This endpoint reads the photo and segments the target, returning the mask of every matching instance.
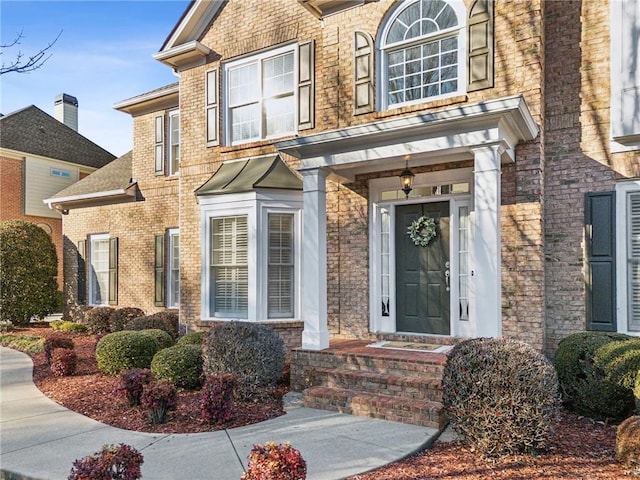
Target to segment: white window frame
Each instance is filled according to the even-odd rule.
[[[377,104],[384,110],[418,104],[455,96],[466,93],[467,57],[467,13],[466,8],[462,0],[442,0],[454,10],[458,20],[458,26],[442,30],[434,34],[425,36],[409,41],[396,42],[387,44],[386,40],[390,29],[396,19],[403,11],[421,0],[409,0],[400,4],[385,21],[376,42],[378,46],[378,66],[377,71],[378,85]],[[457,61],[458,74],[457,79],[458,84],[456,90],[435,96],[424,97],[416,100],[390,104],[388,97],[388,75],[389,71],[388,60],[388,53],[396,50],[400,50],[449,37],[456,35],[458,40]]]
[[[180,114],[179,110],[173,110],[168,113],[168,139],[167,143],[168,155],[168,163],[167,167],[168,175],[176,175],[179,173],[180,151]],[[176,130],[174,130],[174,125],[177,121],[178,125],[177,132],[177,143],[175,137]],[[174,153],[174,145],[177,146],[177,159]]]
[[[459,222],[458,217],[459,207],[464,206],[469,208],[469,217],[468,246],[473,244],[473,201],[472,180],[473,174],[471,169],[458,169],[435,174],[431,173],[417,174],[414,180],[414,187],[469,182],[470,192],[415,198],[381,201],[383,191],[399,189],[397,177],[389,177],[371,180],[369,184],[370,200],[370,227],[369,231],[370,245],[370,332],[396,333],[395,270],[395,205],[444,201],[450,201],[450,279],[459,279],[458,253],[459,249]],[[468,284],[469,316],[467,320],[461,321],[459,313],[459,281],[451,281],[450,301],[451,323],[451,336],[466,338],[472,338],[476,331],[476,318],[472,286]],[[381,240],[381,215],[386,212],[389,216],[390,227],[388,264],[389,278],[389,316],[383,316],[381,308],[383,264],[383,250]],[[469,250],[467,256],[469,274],[474,268],[473,251]]]
[[[224,123],[224,137],[226,145],[237,145],[274,138],[279,138],[297,133],[298,119],[298,46],[295,42],[281,47],[265,51],[233,61],[225,63],[223,67]],[[293,130],[270,135],[266,135],[266,120],[264,112],[264,104],[267,99],[276,97],[265,97],[262,91],[262,67],[263,61],[273,57],[291,53],[293,57],[293,82],[292,86],[293,110]],[[258,128],[259,136],[235,141],[232,140],[232,108],[237,107],[230,104],[229,85],[230,70],[250,65],[255,63],[257,67],[257,80],[261,83],[255,87],[259,90],[257,102],[260,111]],[[257,103],[252,101],[246,105]]]
[[[110,234],[95,234],[89,236],[89,240],[88,244],[89,250],[89,273],[88,277],[89,283],[89,305],[99,306],[102,305],[109,305],[109,248]],[[107,248],[106,284],[104,288],[105,291],[101,292],[101,302],[96,302],[95,295],[94,282],[96,275],[94,265],[94,253],[95,249],[94,244],[98,242],[106,242]]]
[[[247,215],[248,243],[248,307],[247,318],[239,319],[254,322],[298,321],[301,310],[301,242],[302,220],[302,192],[291,193],[273,192],[266,193],[249,192],[243,193],[200,197],[201,215],[202,275],[201,294],[201,320],[223,321],[238,320],[238,318],[224,317],[215,317],[210,308],[210,287],[212,279],[210,270],[211,228],[211,219],[215,218]],[[269,319],[267,306],[268,296],[268,217],[269,213],[289,213],[294,215],[294,310],[292,318],[279,318]]]
[[[630,308],[629,303],[630,289],[629,280],[630,276],[629,265],[629,253],[628,253],[630,233],[628,229],[629,215],[629,199],[630,195],[640,194],[640,180],[629,181],[621,182],[616,185],[616,263],[617,319],[616,323],[618,332],[640,337],[640,331],[630,331],[629,326]]]
[[[180,283],[179,242],[180,240],[178,228],[172,228],[167,230],[167,260],[166,277],[167,289],[166,294],[167,298],[166,303],[168,308],[179,308],[180,304]],[[178,239],[178,252],[177,259],[174,255],[175,240]],[[177,280],[177,285],[174,289],[173,283],[173,279]],[[173,303],[172,299],[177,293],[177,301]],[[178,269],[172,268],[177,260]]]

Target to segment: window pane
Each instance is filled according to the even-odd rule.
[[[210,273],[211,277],[210,310],[216,316],[236,318],[247,318],[248,310],[248,239],[247,220],[246,216],[211,218],[211,257]]]
[[[173,307],[179,306],[179,234],[175,233],[169,234],[169,277],[168,286],[169,290],[168,301],[168,306]]]
[[[268,302],[268,318],[287,318],[294,316],[294,254],[293,250],[294,238],[294,216],[290,214],[268,214]]]
[[[259,104],[253,104],[242,107],[239,107],[232,109],[231,119],[232,127],[232,141],[241,141],[255,138],[259,138]]]
[[[265,101],[266,136],[270,136],[294,131],[294,123],[295,101],[293,95],[286,97],[276,98]]]
[[[91,251],[91,263],[90,267],[91,287],[92,296],[91,301],[92,304],[107,304],[109,296],[109,239],[101,239],[99,240],[92,240],[90,245]]]
[[[285,93],[292,93],[294,88],[294,54],[291,52],[284,55],[280,55],[263,61],[263,78],[264,96],[268,97]]]
[[[234,68],[229,71],[229,102],[231,106],[235,105],[252,102],[257,100],[259,95],[258,74],[258,67],[257,62],[243,66]]]

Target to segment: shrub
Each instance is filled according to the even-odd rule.
[[[185,344],[175,346],[161,350],[154,356],[151,365],[151,370],[158,380],[169,380],[177,387],[188,389],[197,389],[202,384],[203,366],[202,350],[199,346]]]
[[[640,416],[633,416],[628,418],[618,426],[616,436],[616,460],[629,468],[635,469],[636,473],[640,473]]]
[[[200,405],[203,418],[210,423],[223,423],[233,419],[233,395],[237,380],[236,374],[226,374],[212,375],[207,378],[201,390],[200,397]]]
[[[245,322],[225,322],[213,326],[208,335],[204,353],[204,371],[207,376],[218,373],[236,373],[239,377],[239,383],[236,392],[240,398],[247,398],[255,394],[258,388],[268,386],[274,386],[282,376],[285,359],[285,350],[283,342],[279,335],[271,328],[264,325]]]
[[[129,406],[133,407],[140,405],[144,386],[150,383],[155,379],[150,369],[135,368],[135,369],[127,370],[121,373],[121,381],[120,390],[123,391],[127,399]]]
[[[166,331],[175,340],[178,336],[178,314],[168,311],[160,312],[150,315],[136,318],[127,323],[125,327],[126,330],[160,329]]]
[[[7,334],[0,335],[0,345],[24,352],[25,353],[34,353],[32,354],[42,353],[44,349],[45,338],[41,336],[29,335],[20,335],[7,333]]]
[[[0,277],[0,320],[11,320],[14,325],[27,326],[33,317],[43,318],[56,309],[57,275],[58,262],[55,247],[49,235],[41,228],[32,223],[20,220],[0,221],[0,263],[2,270]]]
[[[638,372],[640,371],[640,338],[633,338],[628,340],[610,342],[597,349],[594,356],[594,364],[596,368],[603,372],[606,380],[628,389],[633,390]]]
[[[149,419],[152,424],[156,424],[165,423],[168,411],[176,408],[177,404],[177,393],[176,389],[170,381],[160,381],[158,382],[151,382],[143,387],[143,392],[141,396],[141,404],[148,409]]]
[[[13,331],[14,327],[13,323],[9,320],[0,320],[0,332],[8,332]]]
[[[123,443],[119,445],[104,445],[101,450],[93,455],[85,457],[79,460],[75,460],[70,474],[67,480],[138,480],[142,478],[141,467],[143,463],[143,456],[134,448]]]
[[[141,332],[127,331],[121,331],[108,334],[101,338],[96,347],[96,359],[99,370],[104,373],[112,375],[116,375],[122,371],[135,368],[149,368],[153,357],[160,350],[160,346],[155,338],[147,334]]]
[[[57,348],[53,350],[51,357],[50,370],[54,376],[69,376],[75,374],[77,363],[77,356],[74,350],[64,348]]]
[[[494,456],[518,452],[532,452],[544,447],[550,437],[553,424],[557,417],[559,403],[557,378],[554,368],[546,358],[523,342],[504,339],[477,338],[463,342],[455,346],[449,353],[443,374],[443,405],[455,431],[485,456]]]
[[[103,306],[99,306],[87,311],[84,316],[84,323],[87,327],[88,331],[93,334],[104,334],[111,333],[111,327],[110,318],[114,311],[113,307]]]
[[[134,319],[145,315],[144,311],[138,308],[134,307],[123,307],[114,310],[109,320],[111,332],[119,331],[124,329],[125,325]]]
[[[306,464],[300,452],[288,443],[284,444],[278,444],[271,442],[263,445],[254,445],[249,455],[249,462],[247,471],[242,475],[241,480],[306,480]]]
[[[196,345],[202,347],[207,336],[207,332],[191,332],[181,336],[176,343],[180,345],[185,344]]]
[[[155,339],[158,343],[161,349],[169,348],[175,344],[172,338],[166,331],[159,329],[147,329],[139,331],[139,332],[145,335],[147,335]]]
[[[65,349],[74,350],[74,344],[73,340],[65,336],[59,334],[55,334],[50,336],[45,340],[44,345],[44,350],[46,358],[47,364],[51,366],[52,354],[54,349]]]
[[[86,332],[87,328],[85,325],[71,321],[55,320],[50,323],[50,327],[55,330],[72,333],[79,333]]]
[[[561,341],[555,354],[554,361],[562,393],[563,402],[568,409],[583,415],[598,419],[615,418],[622,418],[628,415],[633,407],[633,396],[629,391],[605,379],[604,374],[594,364],[594,356],[597,350],[604,345],[616,341],[627,340],[632,337],[623,334],[599,332],[581,332],[570,335]]]

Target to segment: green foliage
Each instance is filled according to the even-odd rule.
[[[97,306],[85,312],[84,317],[84,323],[87,327],[88,331],[93,334],[103,334],[112,333],[111,326],[111,317],[115,310],[114,308],[107,306]]]
[[[151,370],[157,379],[171,381],[176,387],[188,389],[198,389],[202,383],[203,369],[203,361],[201,348],[194,345],[183,344],[185,345],[177,345],[159,351],[154,357],[151,364]]]
[[[121,308],[117,308],[112,314],[109,321],[111,332],[119,331],[124,329],[125,325],[134,319],[145,315],[144,311],[138,308],[134,307],[123,307]]]
[[[235,321],[216,324],[209,332],[204,352],[204,371],[207,376],[220,373],[234,373],[239,375],[239,384],[236,392],[240,398],[249,398],[255,394],[260,387],[266,387],[275,386],[282,376],[285,362],[285,348],[282,340],[275,330],[267,326],[253,323]]]
[[[616,432],[616,460],[621,463],[626,467],[634,470],[636,474],[640,474],[640,416],[633,416],[628,418],[619,425]]]
[[[233,418],[233,402],[234,390],[237,383],[237,375],[227,373],[225,374],[211,375],[206,380],[200,392],[200,405],[202,414],[204,419],[211,424],[227,422]]]
[[[77,354],[72,349],[62,348],[57,348],[53,350],[51,357],[50,370],[54,376],[69,376],[74,374],[77,366]]]
[[[207,336],[207,332],[190,332],[180,337],[177,342],[178,345],[187,344],[196,345],[202,347]]]
[[[51,366],[52,354],[55,349],[65,349],[74,350],[74,343],[72,339],[63,335],[57,333],[46,338],[44,345],[44,350],[46,358],[47,364]]]
[[[172,383],[168,381],[154,381],[144,386],[141,398],[141,404],[148,409],[150,423],[155,424],[165,423],[168,411],[173,410],[177,407],[178,398],[176,389]]]
[[[85,325],[71,321],[59,320],[55,320],[50,323],[50,327],[54,330],[58,330],[63,332],[74,333],[82,333],[87,331],[87,327]]]
[[[545,447],[551,435],[553,425],[558,413],[559,402],[557,377],[554,368],[546,358],[523,342],[505,339],[478,338],[463,342],[455,346],[449,353],[443,376],[443,405],[455,431],[484,456],[496,456],[519,452],[533,452]]]
[[[14,330],[14,326],[12,322],[9,320],[0,320],[0,332],[9,332],[13,330]]]
[[[640,338],[632,338],[627,340],[615,341],[604,345],[597,349],[594,356],[594,364],[596,368],[603,372],[606,380],[629,390],[634,388],[637,375],[640,370]]]
[[[142,478],[141,467],[143,463],[143,456],[134,448],[123,443],[119,445],[104,445],[101,450],[93,455],[74,461],[68,480],[138,480]]]
[[[56,307],[57,277],[57,256],[54,244],[46,232],[34,224],[20,220],[0,221],[0,274],[0,320],[10,320],[16,325],[27,326],[33,317],[43,318],[54,311]]]
[[[160,350],[160,346],[157,340],[152,336],[143,332],[127,331],[121,331],[108,334],[101,338],[96,347],[96,358],[98,367],[101,372],[111,375],[116,375],[124,370],[139,368],[150,368],[151,362],[154,355]]]
[[[178,314],[170,311],[163,311],[151,315],[139,317],[132,320],[125,325],[126,330],[160,329],[165,331],[170,334],[173,339],[178,338]]]
[[[139,331],[141,333],[149,336],[155,339],[158,343],[161,349],[165,349],[170,347],[174,345],[174,342],[172,338],[166,331],[159,329],[147,329]]]
[[[628,390],[606,379],[604,374],[594,363],[594,356],[599,348],[612,342],[627,340],[633,338],[623,334],[599,332],[580,332],[564,338],[560,343],[554,357],[554,362],[561,388],[563,401],[567,408],[580,414],[597,419],[622,418],[626,417],[634,409],[634,401],[632,393]]]
[[[0,335],[0,345],[27,353],[31,353],[35,354],[44,352],[45,338],[41,336],[9,334]]]
[[[247,471],[242,475],[240,480],[305,480],[307,471],[306,464],[299,450],[292,447],[289,443],[283,444],[276,444],[274,441],[263,445],[254,445],[249,455],[249,462]]]

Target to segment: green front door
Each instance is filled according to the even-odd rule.
[[[396,331],[403,332],[450,335],[450,304],[449,283],[450,277],[449,228],[449,202],[444,202],[396,206],[395,211],[396,300]],[[434,219],[437,226],[437,236],[426,246],[416,246],[407,233],[408,228],[412,222],[423,215]]]

